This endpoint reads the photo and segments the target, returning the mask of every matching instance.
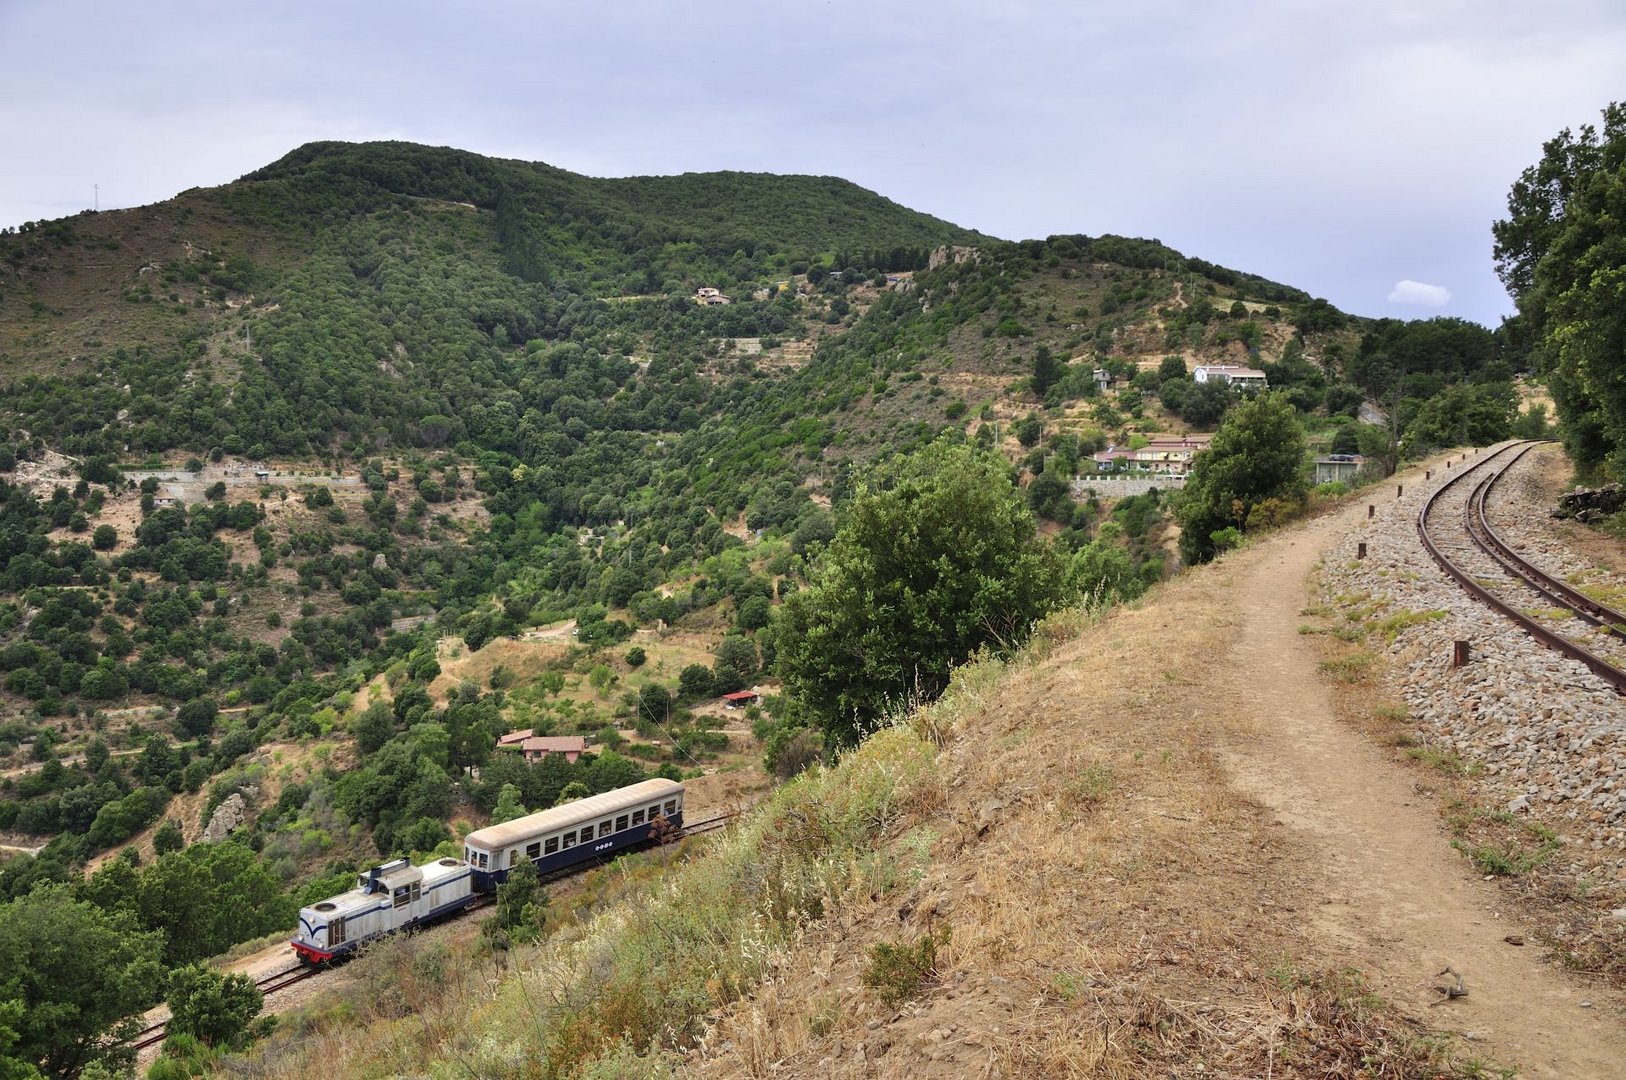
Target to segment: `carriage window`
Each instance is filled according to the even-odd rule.
[[[615,831],[619,832],[627,829],[629,820],[628,815],[621,815],[616,819]]]
[[[486,869],[488,865],[486,853],[481,852],[476,855],[477,860],[477,864],[480,869]]]
[[[612,823],[609,819],[599,823],[598,830],[598,836],[602,838],[610,835],[612,827]]]
[[[528,844],[526,851],[526,858],[533,860],[539,858],[541,853],[541,846],[540,842]]]
[[[558,837],[549,837],[546,841],[545,854],[553,854],[559,850],[560,841]]]
[[[660,815],[661,807],[658,803],[649,807],[648,812],[649,819],[651,820]]]
[[[636,826],[644,824],[645,815],[645,811],[640,808],[632,813],[631,825]]]
[[[665,814],[669,817],[673,816],[676,812],[677,808],[677,804],[676,800],[668,800],[665,804]]]
[[[573,831],[564,833],[562,839],[562,847],[567,849],[576,845],[576,833]]]
[[[343,943],[346,939],[346,919],[342,917],[332,920],[328,925],[328,943],[329,947]]]

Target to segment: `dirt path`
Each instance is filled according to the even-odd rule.
[[[1436,1028],[1459,1030],[1484,1043],[1486,1060],[1519,1066],[1522,1076],[1618,1077],[1626,1067],[1626,1028],[1617,999],[1541,960],[1538,949],[1507,944],[1505,936],[1530,933],[1507,913],[1495,886],[1480,880],[1449,844],[1432,798],[1417,793],[1415,777],[1335,718],[1331,697],[1317,670],[1317,656],[1298,628],[1307,598],[1306,578],[1322,550],[1365,516],[1364,503],[1258,546],[1232,561],[1241,615],[1229,676],[1239,700],[1250,701],[1259,737],[1229,748],[1224,755],[1237,787],[1271,810],[1324,858],[1308,879],[1293,884],[1302,891],[1299,914],[1340,956],[1369,975],[1377,991]],[[1433,977],[1449,964],[1464,975],[1469,996],[1439,1005]]]

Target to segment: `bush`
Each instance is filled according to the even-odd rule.
[[[925,981],[936,976],[936,960],[939,944],[947,944],[950,930],[945,926],[939,933],[923,935],[914,946],[879,942],[869,948],[868,962],[862,975],[863,984],[874,989],[884,1005],[893,1006],[914,995]]]

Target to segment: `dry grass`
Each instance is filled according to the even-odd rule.
[[[702,857],[664,868],[625,864],[599,906],[578,907],[538,950],[456,961],[385,959],[346,1026],[306,1014],[254,1064],[233,1071],[271,1077],[350,1075],[836,1077],[1032,1077],[1470,1075],[1300,936],[1299,898],[1312,853],[1297,849],[1257,806],[1231,789],[1214,748],[1258,736],[1234,709],[1216,708],[1205,669],[1235,632],[1234,601],[1224,569],[1175,582],[1135,609],[1069,613],[1044,626],[1030,652],[1009,663],[987,660],[962,670],[945,699],[873,739],[833,772],[818,772],[778,793],[769,807]],[[937,941],[926,976],[898,997],[864,981],[873,945]]]

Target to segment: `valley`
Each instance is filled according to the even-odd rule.
[[[0,242],[0,842],[0,912],[64,935],[105,934],[109,958],[24,994],[78,994],[79,1027],[22,1034],[58,1076],[123,1052],[101,1034],[180,973],[290,925],[297,911],[392,857],[458,860],[472,830],[656,776],[684,782],[697,808],[755,810],[726,834],[597,870],[582,898],[534,905],[502,942],[389,944],[365,978],[403,989],[381,1012],[314,991],[253,1058],[183,1041],[153,1069],[304,1075],[347,1061],[476,1055],[441,992],[486,1002],[493,1034],[564,1076],[593,1059],[759,1076],[775,1061],[857,1075],[952,1075],[975,1056],[1008,1071],[1154,1068],[1205,1053],[1245,1073],[1286,1045],[1304,1065],[1344,1038],[1408,1069],[1463,1060],[1448,1038],[1435,1045],[1392,956],[1307,936],[1260,853],[1296,866],[1293,888],[1316,893],[1311,836],[1275,836],[1283,767],[1252,746],[1311,737],[1267,727],[1309,702],[1307,723],[1337,724],[1326,694],[1305,657],[1320,629],[1284,645],[1293,604],[1335,618],[1339,599],[1294,599],[1332,520],[1440,451],[1552,431],[1524,339],[1455,319],[1357,319],[1298,289],[1137,238],[1063,235],[1014,243],[979,235],[834,178],[728,173],[604,180],[549,167],[403,143],[312,143],[234,182],[146,207],[31,223]],[[857,968],[882,943],[930,961],[929,996],[879,987]],[[1262,640],[1292,661],[1273,680],[1297,696],[1267,710],[1229,677],[1263,667]],[[539,981],[576,1012],[527,1029],[521,1003]],[[1094,1044],[1044,1033],[1086,1007],[1111,1018]],[[527,731],[580,749],[524,753],[501,741]],[[1492,1049],[1562,1061],[1561,1049],[1519,1036]],[[1216,1036],[1193,1001],[1241,1001]],[[1353,964],[1383,1002],[1357,1014]],[[1245,589],[1236,575],[1302,543]],[[1288,1032],[1296,1008],[1333,1033]],[[423,1034],[373,1036],[410,1013]],[[1109,1033],[1122,1024],[1162,1033],[1126,1043]],[[1267,1013],[1265,1043],[1234,1026]]]

